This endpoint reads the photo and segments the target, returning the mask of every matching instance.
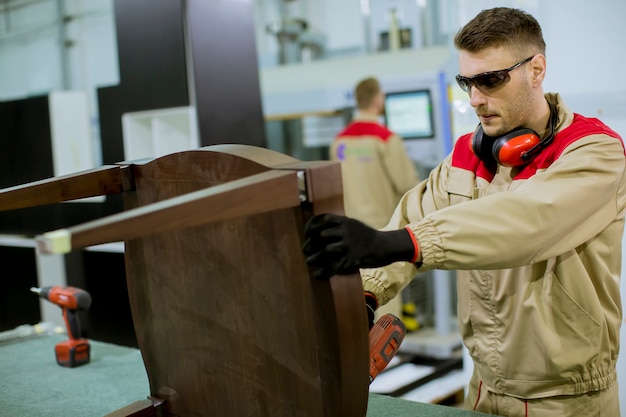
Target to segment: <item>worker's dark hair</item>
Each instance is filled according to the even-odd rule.
[[[519,53],[521,59],[534,54],[540,53],[545,55],[546,46],[544,41],[541,27],[535,18],[522,10],[503,7],[489,9],[483,10],[470,21],[456,34],[454,42],[457,49],[472,52],[478,52],[487,48],[496,47],[508,47]]]
[[[372,76],[368,78],[364,79],[357,84],[355,88],[355,96],[358,109],[365,109],[369,107],[376,96],[381,92],[381,88],[378,80]]]

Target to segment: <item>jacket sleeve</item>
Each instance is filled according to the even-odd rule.
[[[382,268],[362,271],[364,289],[374,292],[382,305],[410,281],[415,272],[435,269],[458,270],[483,270],[511,268],[530,264],[551,258],[577,247],[602,231],[624,211],[624,176],[625,164],[624,149],[620,141],[606,135],[592,135],[570,144],[551,166],[537,173],[513,189],[469,200],[462,204],[445,205],[445,189],[427,189],[447,184],[443,177],[450,174],[448,159],[441,165],[435,177],[422,184],[402,200],[387,228],[410,227],[419,242],[422,260],[419,270],[409,264],[395,264]]]

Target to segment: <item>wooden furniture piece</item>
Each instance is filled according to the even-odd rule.
[[[0,210],[9,210],[97,195],[123,193],[125,209],[122,213],[38,236],[38,247],[44,253],[62,253],[97,244],[124,240],[128,290],[135,329],[150,385],[148,399],[129,406],[114,415],[161,415],[176,416],[286,416],[363,417],[366,413],[368,394],[368,330],[361,283],[358,276],[336,276],[327,281],[312,280],[301,250],[304,224],[312,215],[324,212],[343,213],[339,164],[330,162],[303,162],[269,150],[245,145],[216,145],[142,161],[126,162],[0,190]]]

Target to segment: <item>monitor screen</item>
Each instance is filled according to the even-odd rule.
[[[432,102],[431,95],[429,90],[418,90],[414,91],[396,92],[386,94],[385,103],[385,119],[388,128],[398,135],[405,139],[433,138],[435,133],[434,131]]]

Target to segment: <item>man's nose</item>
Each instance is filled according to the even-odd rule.
[[[470,86],[468,93],[469,94],[470,102],[471,106],[475,108],[482,104],[486,104],[486,97],[479,89],[474,86]]]

